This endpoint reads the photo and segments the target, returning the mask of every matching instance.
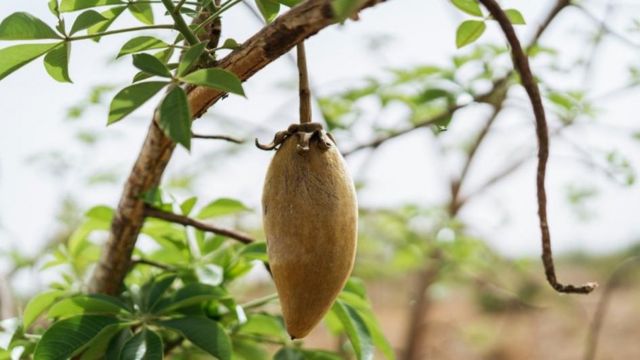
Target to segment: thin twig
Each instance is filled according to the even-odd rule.
[[[231,136],[223,135],[204,135],[200,134],[192,133],[192,138],[197,139],[207,139],[218,140],[222,140],[238,144],[243,144],[245,141],[242,139],[236,138]]]
[[[382,144],[390,140],[404,135],[417,129],[429,126],[437,123],[453,115],[458,110],[466,106],[467,105],[457,105],[451,107],[432,117],[417,123],[410,127],[390,133],[390,134],[379,137],[369,142],[361,144],[343,153],[345,157],[364,149],[371,148],[377,148]]]
[[[200,230],[231,238],[239,241],[247,245],[256,241],[248,235],[232,229],[223,228],[206,223],[181,215],[165,211],[149,206],[145,206],[144,212],[145,216],[160,219],[171,222],[181,224],[187,226],[191,226]]]
[[[493,111],[478,134],[469,151],[464,165],[463,166],[461,173],[458,179],[453,180],[451,184],[451,199],[449,209],[450,216],[454,217],[459,210],[462,204],[460,201],[460,191],[465,180],[466,180],[469,170],[478,150],[485,139],[503,108],[503,103],[506,97],[506,92],[503,92],[503,95],[494,106]]]
[[[164,264],[150,260],[142,258],[134,258],[133,260],[132,258],[131,266],[133,267],[137,265],[146,265],[158,268],[167,271],[173,270],[173,268]]]
[[[618,283],[621,274],[623,274],[623,270],[627,270],[628,267],[640,261],[640,256],[635,256],[627,259],[618,265],[607,280],[596,308],[593,319],[591,323],[585,345],[585,351],[584,360],[591,360],[595,359],[599,337],[602,326],[608,306],[610,298],[614,290]]]
[[[580,10],[587,17],[599,26],[600,29],[615,38],[629,46],[640,50],[640,44],[634,42],[623,35],[617,32],[608,26],[606,22],[600,20],[593,14],[587,9],[585,7],[578,4],[573,5]]]
[[[311,103],[309,82],[305,47],[304,42],[300,42],[296,47],[297,53],[297,63],[299,78],[300,123],[309,123],[312,121],[311,116]]]
[[[479,0],[487,9],[499,24],[507,40],[511,47],[513,63],[520,76],[522,84],[526,91],[531,102],[536,122],[536,132],[538,143],[537,191],[538,205],[538,211],[543,252],[542,258],[548,283],[557,291],[563,293],[574,293],[587,294],[591,292],[597,287],[597,283],[589,283],[579,286],[562,284],[557,281],[552,254],[551,239],[547,217],[547,203],[545,185],[546,167],[549,155],[549,138],[545,112],[538,86],[534,78],[529,65],[528,58],[522,48],[514,29],[507,16],[495,0]]]
[[[265,305],[273,301],[278,299],[279,297],[277,293],[273,293],[263,297],[256,299],[250,301],[241,305],[241,307],[245,310],[260,307]]]

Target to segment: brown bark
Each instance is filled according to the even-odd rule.
[[[91,291],[109,294],[117,294],[129,268],[133,249],[144,220],[144,204],[141,198],[142,194],[158,185],[173,152],[175,145],[158,127],[153,120],[145,141],[126,183],[111,227],[111,231],[100,260],[94,272],[91,287]],[[218,66],[234,73],[241,79],[245,80],[288,51],[303,40],[335,22],[330,0],[308,0],[287,12],[246,41],[242,46],[221,60]],[[226,94],[214,89],[201,87],[189,88],[189,104],[194,118],[200,117],[217,101]],[[360,10],[373,6],[386,0],[370,0],[363,3]]]

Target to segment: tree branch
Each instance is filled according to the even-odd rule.
[[[369,148],[373,148],[374,149],[378,147],[382,144],[397,137],[402,136],[415,130],[429,126],[439,122],[453,115],[458,110],[468,105],[457,105],[451,107],[432,117],[424,120],[404,129],[379,137],[369,142],[361,144],[348,151],[343,152],[343,156],[346,157],[351,155],[356,152]]]
[[[218,140],[222,140],[238,144],[242,144],[245,142],[243,139],[239,139],[231,136],[223,135],[205,135],[192,133],[192,138],[197,139],[205,139]]]
[[[131,264],[132,268],[137,265],[147,265],[153,267],[155,267],[166,271],[173,270],[170,266],[150,260],[142,258],[136,258],[132,259]]]
[[[145,141],[126,183],[112,223],[110,234],[92,278],[92,291],[109,294],[117,294],[128,270],[132,252],[144,219],[144,204],[140,196],[159,184],[163,173],[172,155],[175,145],[157,125],[155,119],[151,123]],[[331,0],[307,0],[288,11],[249,39],[244,44],[221,60],[218,67],[232,72],[244,81],[302,41],[326,27],[335,23]],[[190,87],[188,96],[191,113],[197,118],[203,115],[209,107],[226,95],[215,89],[200,87]],[[386,0],[367,0],[360,6],[359,10],[379,4]]]
[[[256,241],[248,235],[238,231],[224,228],[203,222],[181,215],[161,210],[150,206],[146,206],[144,212],[145,216],[159,219],[179,224],[196,228],[200,230],[231,238],[245,244],[249,244]]]
[[[537,83],[535,81],[529,65],[528,59],[507,16],[495,0],[479,0],[499,24],[511,47],[513,63],[520,76],[522,84],[526,91],[531,102],[536,122],[536,133],[538,141],[538,150],[537,187],[538,209],[543,251],[542,258],[548,283],[557,291],[564,293],[575,293],[588,294],[598,286],[594,283],[588,283],[580,286],[560,284],[557,280],[554,267],[551,245],[551,239],[547,217],[547,203],[545,185],[546,167],[549,155],[549,138],[545,112]]]
[[[598,302],[594,316],[589,329],[586,341],[584,359],[587,360],[591,360],[595,359],[599,337],[599,335],[605,316],[609,301],[614,289],[615,289],[622,274],[631,266],[640,262],[640,257],[635,256],[627,259],[618,265],[611,274],[602,292],[602,294]]]
[[[506,91],[508,88],[505,83],[504,90],[501,94],[501,96],[493,105],[493,111],[478,134],[469,151],[466,160],[459,177],[451,182],[451,200],[449,206],[449,213],[451,217],[454,217],[458,212],[463,203],[460,200],[460,191],[479,148],[486,138],[500,112],[503,110],[503,103],[506,97]]]

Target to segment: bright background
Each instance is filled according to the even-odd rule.
[[[141,146],[155,100],[121,123],[105,128],[109,96],[101,105],[92,107],[78,120],[67,120],[67,109],[86,100],[91,88],[99,83],[123,87],[135,73],[128,57],[113,61],[125,35],[105,38],[98,44],[89,41],[73,43],[71,66],[72,85],[55,83],[44,71],[41,58],[0,82],[0,107],[3,115],[0,136],[0,246],[35,255],[58,228],[56,216],[66,199],[73,199],[82,209],[98,204],[116,205],[125,178]],[[455,49],[455,29],[464,16],[445,1],[394,0],[363,12],[359,21],[329,28],[307,41],[312,86],[319,95],[344,89],[361,78],[383,76],[387,69],[423,64],[445,64],[452,55],[469,51]],[[639,240],[640,192],[637,185],[629,187],[616,184],[576,159],[572,147],[554,140],[548,178],[550,218],[555,250],[612,251]],[[453,146],[468,138],[483,123],[487,110],[474,106],[457,113],[452,126],[437,144],[426,128],[388,143],[378,150],[372,165],[361,172],[366,151],[348,160],[355,177],[368,180],[368,187],[359,195],[362,207],[391,206],[408,202],[435,205],[447,202],[449,174],[459,168],[462,159],[440,157],[436,146]],[[296,120],[296,71],[290,60],[282,57],[245,83],[248,98],[230,97],[193,126],[199,133],[224,133],[251,139],[269,140],[271,135]],[[530,162],[517,173],[468,205],[460,215],[473,231],[487,238],[496,249],[510,256],[539,254],[534,181],[534,162]],[[217,150],[230,148],[228,144],[195,140],[191,154],[179,148],[170,163],[165,181],[187,174],[204,172],[193,185],[194,194],[208,200],[223,196],[238,198],[258,210],[263,176],[272,154],[256,150],[250,141],[241,146],[241,155],[230,157],[216,155]],[[627,157],[633,167],[640,165],[639,144],[631,135],[640,129],[637,124],[637,91],[622,91],[598,100],[599,115],[592,126],[577,126],[565,135],[589,151],[616,151]],[[511,109],[503,114],[490,140],[480,152],[467,185],[471,188],[517,155],[534,151],[533,120],[522,91],[518,92]],[[548,82],[565,89],[586,88],[596,97],[621,87],[628,78],[628,65],[638,62],[638,52],[610,37],[595,56],[595,69],[586,80],[578,75],[545,77]],[[588,51],[583,42],[598,26],[578,10],[568,10],[556,21],[541,42],[562,50],[563,64],[569,67]],[[262,25],[241,5],[225,15],[223,36],[243,41]],[[518,28],[522,40],[528,39],[553,1],[503,1],[503,6],[520,8],[529,24]],[[582,222],[565,200],[568,184],[599,188],[598,196],[588,201],[588,209],[595,220]],[[0,18],[16,11],[27,11],[54,24],[43,2],[29,1],[0,2]],[[631,14],[640,12],[640,3],[628,1],[607,18],[611,27],[621,32],[628,30]],[[503,38],[494,23],[479,42],[502,44]],[[339,139],[339,146],[346,150],[370,137],[366,129],[355,139]],[[89,149],[76,139],[79,135],[98,134],[97,144]],[[585,1],[597,16],[603,16],[606,1]],[[108,178],[97,186],[89,184],[87,178]],[[136,21],[129,17],[118,26],[134,25]]]

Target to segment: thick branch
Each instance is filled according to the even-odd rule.
[[[548,282],[556,291],[566,293],[578,293],[587,294],[594,290],[597,284],[589,283],[580,286],[560,284],[557,280],[554,267],[551,245],[551,239],[547,217],[547,203],[545,185],[546,168],[549,155],[549,138],[546,117],[539,89],[531,71],[527,57],[507,16],[495,0],[479,0],[487,9],[499,24],[506,37],[511,48],[514,65],[520,76],[522,84],[526,91],[531,102],[536,122],[536,132],[538,143],[537,191],[538,205],[538,211],[542,241],[543,253],[542,258]]]
[[[143,194],[159,184],[162,175],[171,157],[175,145],[152,120],[145,141],[127,181],[111,226],[111,232],[91,281],[92,291],[109,294],[115,294],[119,292],[124,278],[129,268],[132,251],[144,220],[144,204],[141,198]],[[303,40],[335,22],[330,0],[307,0],[280,17],[249,39],[239,48],[221,60],[218,66],[234,73],[241,79],[245,80],[292,48]],[[189,101],[191,112],[196,118],[202,116],[210,106],[223,97],[225,93],[209,88],[195,87],[189,89]],[[379,4],[385,0],[367,0],[359,10]]]
[[[200,230],[228,237],[239,241],[247,245],[256,241],[248,235],[238,231],[224,228],[203,222],[181,215],[146,206],[144,212],[145,216],[160,219],[171,222],[187,226],[191,226]]]

